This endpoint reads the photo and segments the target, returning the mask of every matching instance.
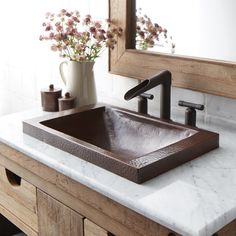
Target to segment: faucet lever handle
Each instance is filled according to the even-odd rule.
[[[200,104],[197,104],[184,101],[179,101],[178,104],[180,106],[187,107],[185,114],[185,124],[188,125],[195,127],[196,125],[196,110],[194,109],[200,110],[204,110],[204,105]]]
[[[145,98],[151,100],[153,100],[154,96],[155,95],[147,93],[143,93],[139,95],[141,98]]]
[[[138,98],[138,112],[143,114],[147,114],[148,112],[148,99],[151,100],[155,97],[151,94],[147,93],[143,93],[139,95]]]
[[[182,100],[178,102],[178,105],[181,106],[191,108],[191,109],[204,110],[204,105],[200,104],[197,104],[189,102],[183,101]]]

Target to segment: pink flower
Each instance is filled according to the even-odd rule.
[[[58,25],[57,27],[56,25],[56,30],[57,32],[61,32],[63,28],[61,27],[63,26]]]
[[[78,19],[80,16],[80,15],[79,11],[75,10],[74,13],[74,14]]]
[[[83,21],[84,24],[87,25],[91,22],[91,16],[90,15],[86,15]]]
[[[99,35],[98,33],[95,37],[98,41],[99,43],[104,40],[106,39],[104,35],[104,34],[99,33]]]
[[[55,40],[58,41],[62,40],[61,34],[59,33],[60,34],[55,34],[54,37]]]
[[[54,43],[51,47],[52,52],[53,51],[57,51],[57,47]]]
[[[39,40],[44,41],[42,40],[52,41],[51,50],[59,52],[59,57],[65,57],[73,61],[94,61],[99,55],[99,54],[103,48],[108,47],[113,49],[117,41],[116,38],[122,35],[122,29],[116,26],[112,22],[106,23],[108,22],[97,21],[93,19],[91,15],[86,15],[83,19],[78,11],[68,11],[63,9],[56,14],[52,13],[47,13],[45,22],[43,22],[44,32],[45,34],[39,36]]]
[[[103,29],[99,29],[98,31],[103,34],[105,34],[107,32]],[[108,29],[107,33],[109,31]]]
[[[59,21],[55,23],[55,26],[61,26],[61,22]]]
[[[74,37],[75,35],[75,39],[77,39],[79,41],[81,38],[81,33],[77,32],[76,31]]]
[[[98,29],[102,27],[101,23],[97,21],[98,22],[95,22],[94,26]]]
[[[49,35],[49,39],[54,39],[54,33],[52,31]]]
[[[67,12],[65,9],[61,9],[60,13],[63,17]]]
[[[51,15],[50,11],[49,13],[48,11],[45,15],[45,18],[48,19]]]
[[[68,17],[71,17],[72,14],[68,12],[67,11],[65,15]]]
[[[72,19],[68,19],[67,24],[69,26],[73,26],[74,22]]]
[[[46,26],[45,31],[49,31],[53,28],[52,27],[49,22]]]
[[[110,32],[108,32],[106,36],[107,36],[108,40],[109,39],[113,38],[113,34]]]
[[[89,29],[92,34],[96,33],[96,28],[94,27],[90,27],[90,29]]]

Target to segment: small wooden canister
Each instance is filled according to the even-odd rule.
[[[58,102],[58,98],[62,97],[61,96],[62,90],[58,88],[54,88],[54,85],[52,84],[48,87],[50,88],[42,89],[41,92],[41,99],[43,111],[45,111],[54,112],[59,110]]]
[[[69,94],[71,93],[66,92],[64,97],[58,99],[59,105],[59,111],[61,111],[74,108],[75,106],[75,97],[73,97]]]

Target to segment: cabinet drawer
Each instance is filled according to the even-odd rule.
[[[20,222],[27,225],[35,231],[38,232],[37,206],[36,201],[36,187],[26,181],[0,165],[0,213],[2,212],[3,215],[7,215],[3,213],[6,212],[13,218],[19,219]]]
[[[38,189],[37,193],[38,199],[38,205],[39,227],[39,235],[42,236],[84,236],[83,231],[83,219],[84,217],[55,199],[42,191]]]
[[[90,221],[91,220],[85,219],[84,222],[84,236],[114,236],[114,235],[105,230],[99,226]]]

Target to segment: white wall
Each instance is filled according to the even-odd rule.
[[[61,60],[58,55],[50,50],[50,42],[39,42],[39,35],[43,33],[42,22],[43,24],[45,13],[49,11],[56,12],[63,8],[74,10],[79,9],[82,15],[89,13],[91,4],[96,7],[97,11],[90,11],[94,16],[100,18],[106,14],[107,10],[107,1],[61,0],[43,0],[39,1],[25,0],[10,0],[5,2],[0,3],[1,12],[0,17],[0,27],[1,31],[0,44],[1,51],[0,64],[0,114],[5,114],[11,112],[18,111],[39,105],[40,96],[40,89],[47,86],[52,83],[60,87],[63,87],[58,71],[58,66]]]
[[[44,19],[44,13],[48,11],[56,11],[62,8],[67,8],[71,10],[77,9],[83,13],[90,13],[94,16],[101,18],[105,18],[107,13],[107,0],[58,0],[55,8],[55,0],[43,0],[39,1],[25,0],[10,0],[0,4],[1,11],[0,18],[0,27],[1,31],[0,46],[1,50],[0,65],[0,115],[20,111],[37,107],[40,107],[40,89],[47,86],[51,83],[63,88],[63,84],[60,78],[58,70],[58,66],[61,60],[56,53],[50,51],[48,42],[41,42],[37,39],[42,32],[41,24]],[[136,99],[126,102],[123,98],[124,94],[128,89],[137,84],[136,80],[108,74],[108,62],[107,53],[104,53],[102,57],[97,60],[95,67],[95,72],[99,101],[108,103],[132,109],[136,109]],[[206,119],[217,116],[230,120],[236,120],[236,102],[233,100],[204,94],[181,89],[172,88],[172,111],[176,114],[180,113],[183,119],[184,110],[177,107],[177,101],[181,99],[206,105],[206,111],[198,113],[198,119]],[[159,99],[158,95],[159,89],[152,91],[156,96],[155,101],[150,102],[150,113],[158,116]]]

